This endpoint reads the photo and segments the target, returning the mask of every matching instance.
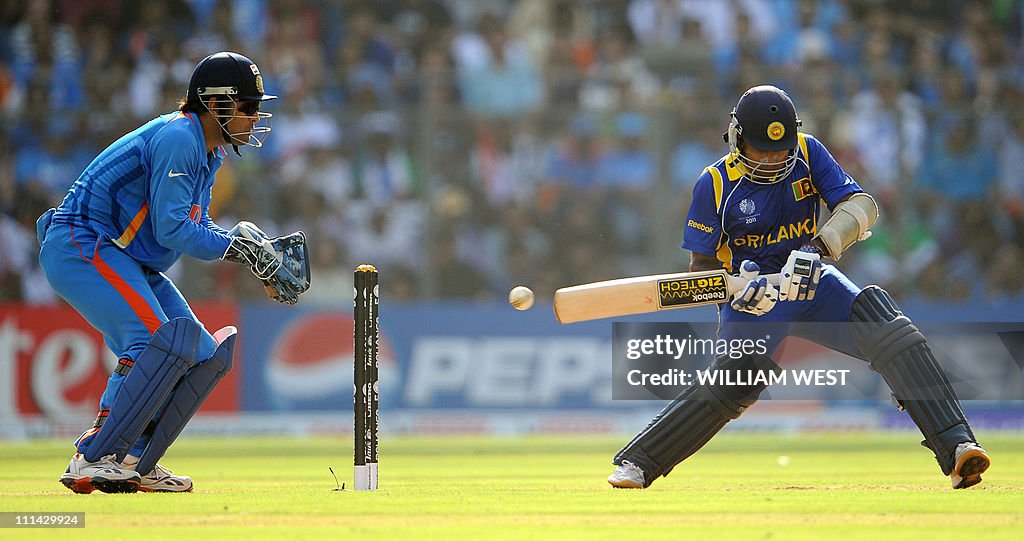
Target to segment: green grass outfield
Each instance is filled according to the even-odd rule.
[[[56,482],[69,457],[69,442],[0,443],[0,511],[85,511],[86,530],[0,530],[1,539],[126,539],[146,541],[197,539],[415,539],[662,539],[929,539],[1020,539],[1024,530],[1024,434],[987,434],[983,441],[994,460],[982,486],[954,492],[916,436],[908,432],[792,435],[725,433],[647,491],[613,490],[605,483],[611,457],[625,440],[619,438],[583,436],[512,438],[463,437],[389,438],[382,441],[379,492],[337,492],[327,466],[333,466],[342,480],[351,483],[351,443],[349,438],[274,439],[182,439],[162,463],[195,479],[196,491],[190,494],[75,495]]]

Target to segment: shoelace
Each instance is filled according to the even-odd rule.
[[[631,462],[626,460],[621,461],[621,466],[631,471],[638,473],[642,477],[645,475],[642,468]]]
[[[151,477],[164,478],[168,477],[172,475],[172,471],[165,467],[157,463],[147,477]]]
[[[122,465],[116,461],[116,457],[113,453],[102,457],[92,465],[104,467],[105,468],[121,469],[125,469]]]

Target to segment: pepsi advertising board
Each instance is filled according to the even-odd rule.
[[[629,406],[611,402],[610,327],[606,324],[587,324],[568,327],[558,325],[549,309],[515,313],[508,306],[425,304],[386,306],[381,310],[379,363],[381,408],[416,408],[585,409]],[[350,311],[269,307],[244,309],[241,322],[247,337],[242,350],[247,367],[242,379],[241,408],[251,411],[314,411],[350,408],[353,384],[352,316]]]

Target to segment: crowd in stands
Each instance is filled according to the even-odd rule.
[[[702,168],[728,151],[721,138],[738,95],[753,84],[774,83],[791,93],[806,131],[822,139],[849,173],[880,200],[883,216],[872,237],[839,263],[859,283],[879,283],[898,296],[992,302],[1024,294],[1019,268],[1024,268],[1024,11],[1016,0],[188,0],[4,0],[0,10],[0,302],[57,303],[38,267],[34,220],[44,209],[57,205],[79,172],[110,142],[149,119],[176,108],[196,62],[211,52],[234,49],[258,62],[268,91],[281,97],[264,109],[275,114],[267,146],[227,158],[217,180],[212,215],[225,228],[246,218],[273,235],[304,229],[311,243],[314,285],[309,297],[324,302],[350,302],[352,268],[367,261],[381,268],[390,300],[499,299],[513,284],[529,284],[542,298],[563,285],[639,274],[685,270],[689,256],[678,247],[692,187]],[[262,287],[243,268],[185,259],[170,271],[189,298],[263,299]]]

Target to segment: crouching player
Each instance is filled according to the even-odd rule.
[[[211,334],[200,323],[175,285],[163,273],[184,253],[203,260],[222,259],[247,265],[277,301],[292,303],[310,286],[304,235],[300,232],[271,240],[252,223],[242,222],[230,231],[220,228],[208,215],[214,176],[225,155],[223,145],[260,147],[269,130],[270,113],[258,112],[263,101],[276,98],[264,93],[261,73],[251,59],[224,51],[205,58],[195,68],[179,111],[158,117],[117,140],[95,158],[73,184],[60,206],[43,214],[37,223],[41,264],[52,288],[104,336],[106,344],[119,358],[116,370],[109,378],[94,425],[75,441],[76,451],[60,481],[74,492],[192,491],[192,479],[174,473],[157,463],[221,378],[231,370],[236,330],[230,326]]]
[[[863,360],[882,376],[898,401],[924,435],[923,444],[932,451],[944,475],[949,476],[955,490],[976,485],[991,462],[986,452],[979,446],[949,382],[923,336],[884,290],[874,285],[861,289],[834,267],[821,262],[822,256],[838,259],[853,243],[866,238],[879,213],[874,200],[844,171],[818,139],[796,131],[800,123],[788,94],[773,86],[757,86],[744,93],[733,110],[726,138],[730,153],[705,169],[696,184],[685,230],[683,247],[692,251],[690,271],[725,268],[750,282],[720,309],[719,339],[769,338],[769,356],[786,335],[798,336]],[[744,386],[701,385],[689,388],[660,412],[612,461],[617,467],[607,481],[617,488],[645,488],[705,445],[717,432],[755,403],[766,386],[753,384]],[[781,370],[768,355],[746,355],[737,359],[724,356],[713,361],[713,370]],[[820,200],[833,211],[826,223],[817,224]],[[758,273],[781,273],[779,290]],[[751,327],[771,332],[751,336]]]

